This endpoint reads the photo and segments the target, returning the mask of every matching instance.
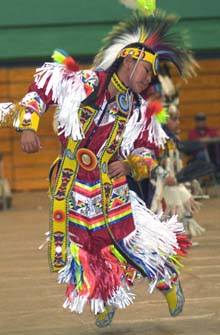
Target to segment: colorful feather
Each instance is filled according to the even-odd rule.
[[[55,49],[52,55],[52,59],[53,58],[55,62],[65,65],[68,70],[75,72],[75,71],[79,71],[79,67],[75,60],[70,56],[68,54],[66,51],[59,49]]]
[[[140,11],[143,15],[152,15],[154,12],[156,8],[156,0],[121,0],[119,1],[127,7],[135,10],[136,9]]]
[[[153,100],[149,103],[148,108],[148,115],[152,116],[154,115],[159,123],[161,124],[165,124],[166,123],[169,116],[167,109],[166,107],[165,109],[159,100]]]
[[[161,108],[163,109],[159,111],[161,112],[156,113],[155,116],[156,118],[160,124],[166,124],[167,120],[169,116],[167,109],[168,108]]]
[[[151,48],[154,52],[158,54],[160,61],[167,61],[173,63],[183,77],[191,76],[195,74],[195,68],[197,64],[193,57],[188,44],[188,37],[186,33],[179,31],[173,31],[172,29],[176,26],[178,19],[173,16],[168,16],[164,13],[160,11],[156,11],[154,16],[142,16],[138,14],[134,14],[129,20],[121,22],[113,28],[112,33],[111,31],[105,40],[106,45],[103,47],[94,59],[94,68],[106,70],[112,65],[120,51],[128,45],[132,43],[141,43]]]

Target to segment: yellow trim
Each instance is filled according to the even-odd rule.
[[[111,78],[111,81],[114,86],[119,92],[124,93],[127,91],[127,87],[123,84],[116,73],[114,73]]]
[[[25,116],[29,114],[29,112],[27,112],[25,107],[21,107],[20,109],[19,122],[19,126],[16,128],[19,130],[25,130],[29,129],[34,131],[37,132],[39,124],[40,118],[39,114],[35,112],[30,113],[30,117],[25,119]]]
[[[48,193],[51,199],[52,195],[52,182],[53,172],[58,163],[59,162],[61,161],[61,157],[59,156],[58,156],[51,165],[50,167],[48,181],[49,179],[49,186]]]
[[[141,52],[142,54],[142,56],[140,60],[145,61],[151,64],[152,66],[153,72],[155,76],[157,73],[155,66],[155,62],[157,57],[157,54],[150,53],[149,51],[141,50],[137,48],[126,48],[122,50],[121,50],[118,55],[117,58],[121,57],[125,57],[129,55],[133,58],[136,59],[138,59],[140,55]]]
[[[52,191],[51,213],[50,218],[50,229],[51,233],[50,237],[48,253],[51,271],[59,271],[60,267],[56,265],[56,250],[55,239],[54,237],[57,230],[63,234],[62,252],[62,261],[66,264],[67,256],[68,237],[67,230],[67,214],[62,222],[57,221],[53,214],[58,210],[62,212],[67,213],[68,211],[67,204],[69,193],[71,190],[76,175],[78,171],[78,164],[76,159],[71,159],[64,153],[63,158],[59,169],[54,187],[51,187]],[[65,186],[64,195],[64,199],[60,200],[56,198],[56,194],[62,185],[63,177],[63,173],[62,173],[64,169],[68,169],[71,167],[72,174],[68,182]],[[72,153],[76,153],[77,150],[80,144],[80,141],[74,141],[70,138],[69,138],[67,147]],[[85,133],[92,122],[96,114],[95,109],[87,108],[93,113],[92,117],[88,118],[83,125],[83,132]],[[80,114],[82,110],[80,108],[79,112]]]

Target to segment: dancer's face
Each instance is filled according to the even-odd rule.
[[[137,93],[141,93],[141,92],[146,90],[150,84],[152,80],[153,74],[152,65],[149,63],[145,61],[140,61],[137,63],[137,61],[128,56],[124,59],[126,75],[126,80],[124,80],[125,85],[130,88],[133,92]]]
[[[170,115],[167,122],[167,126],[170,131],[175,134],[178,134],[180,130],[180,114],[178,110],[177,109],[175,113],[170,113]]]

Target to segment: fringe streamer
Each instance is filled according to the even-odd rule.
[[[130,154],[134,147],[134,143],[135,141],[144,130],[146,123],[147,119],[146,116],[147,102],[143,99],[141,99],[141,103],[140,112],[139,114],[139,108],[135,108],[132,115],[127,122],[123,136],[123,140],[121,146],[121,150],[124,157],[125,157]]]
[[[67,251],[68,255],[67,265],[59,272],[58,279],[59,283],[67,283],[67,297],[63,305],[64,308],[68,308],[72,311],[82,313],[86,304],[90,304],[91,311],[95,314],[103,312],[105,304],[119,308],[125,308],[131,304],[135,298],[135,294],[130,290],[128,281],[126,277],[126,262],[123,258],[113,252],[111,246],[105,248],[101,250],[99,255],[93,255],[76,245],[72,243]],[[147,269],[150,282],[149,287],[149,292],[152,292],[156,286],[158,279],[163,279],[167,285],[171,286],[173,276],[176,272],[174,268],[175,263],[173,260],[177,254],[180,247],[177,236],[183,232],[183,227],[181,223],[177,222],[176,216],[171,217],[168,221],[161,221],[162,213],[156,215],[146,208],[144,203],[134,192],[130,191],[130,196],[136,228],[135,232],[132,233],[120,243],[129,256],[136,260]]]
[[[169,269],[166,269],[166,262],[170,262],[172,256],[177,255],[177,251],[180,247],[177,240],[177,234],[181,234],[184,229],[182,223],[178,222],[176,216],[171,217],[168,221],[161,221],[162,212],[160,215],[156,215],[148,209],[143,201],[132,191],[130,191],[130,197],[136,229],[136,230],[123,240],[127,252],[134,257],[139,258],[147,266],[150,271],[150,278],[157,277],[159,275],[163,277],[167,284],[170,284],[170,273]]]
[[[168,139],[169,138],[163,129],[161,125],[158,121],[155,115],[154,114],[151,118],[151,121],[147,128],[148,132],[149,140],[151,143],[154,143],[159,147],[163,149],[164,149],[164,146]]]
[[[115,292],[109,300],[108,298],[107,302],[106,302],[101,299],[89,299],[88,296],[84,295],[80,295],[75,291],[77,290],[73,290],[71,294],[71,297],[66,299],[63,305],[64,308],[68,308],[73,312],[75,312],[81,314],[88,303],[90,303],[90,307],[92,312],[96,315],[100,313],[104,312],[106,304],[110,306],[112,305],[116,308],[121,308],[119,309],[125,308],[132,304],[134,299],[135,299],[135,294],[134,294],[128,290],[122,287],[121,287],[115,290]]]
[[[130,290],[125,279],[118,272],[114,265],[115,262],[122,266],[116,259],[110,262],[111,257],[106,254],[105,261],[110,272],[117,272],[112,274],[111,279],[107,272],[105,273],[105,269],[98,269],[98,264],[91,264],[88,257],[87,263],[81,264],[82,259],[80,259],[76,253],[78,247],[76,246],[72,249],[76,250],[74,256],[68,249],[68,260],[66,266],[59,272],[58,283],[63,283],[64,282],[68,284],[67,291],[67,297],[63,305],[64,308],[68,308],[72,311],[79,313],[82,313],[86,304],[90,303],[91,310],[95,315],[104,311],[104,305],[112,305],[117,308],[125,308],[133,302],[135,295]],[[91,286],[94,286],[94,282],[99,288],[106,289],[109,293],[109,288],[112,291],[108,298],[104,300],[103,293],[91,290]],[[77,278],[77,268],[73,267],[73,263],[77,263],[78,268],[81,267],[81,279]],[[109,286],[109,281],[113,284],[112,277],[116,283],[115,278],[120,278],[117,286],[115,285]],[[94,278],[88,275],[92,270]],[[101,277],[97,272],[102,271]],[[124,271],[121,267],[120,272],[123,273]],[[98,292],[101,297],[97,298]],[[106,283],[101,283],[100,280],[102,280]],[[112,255],[112,259],[116,258]],[[97,267],[98,271],[95,271]]]
[[[64,65],[56,63],[45,63],[42,67],[37,69],[35,76],[35,81],[39,89],[47,85],[45,92],[47,96],[52,91],[52,99],[59,107],[57,113],[57,122],[59,123],[59,127],[63,130],[61,132],[67,137],[71,136],[73,140],[81,140],[84,136],[81,124],[78,117],[78,113],[81,102],[86,98],[86,94],[83,81],[82,80],[82,72],[80,71],[75,72],[69,71]],[[88,71],[88,76],[95,74],[91,71]]]

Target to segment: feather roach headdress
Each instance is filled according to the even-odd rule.
[[[185,32],[176,31],[172,31],[178,20],[175,16],[167,16],[164,12],[156,11],[154,15],[148,16],[142,16],[139,14],[135,14],[128,20],[120,23],[114,27],[111,33],[104,40],[106,44],[95,57],[93,65],[95,69],[106,70],[113,64],[116,59],[127,56],[129,54],[135,59],[140,59],[151,63],[155,74],[157,72],[158,66],[158,60],[171,62],[175,65],[182,77],[192,76],[195,72],[194,69],[196,64],[188,45],[188,37]],[[135,43],[139,43],[139,47],[133,47],[129,48],[130,45]],[[144,48],[148,48],[147,52]]]

